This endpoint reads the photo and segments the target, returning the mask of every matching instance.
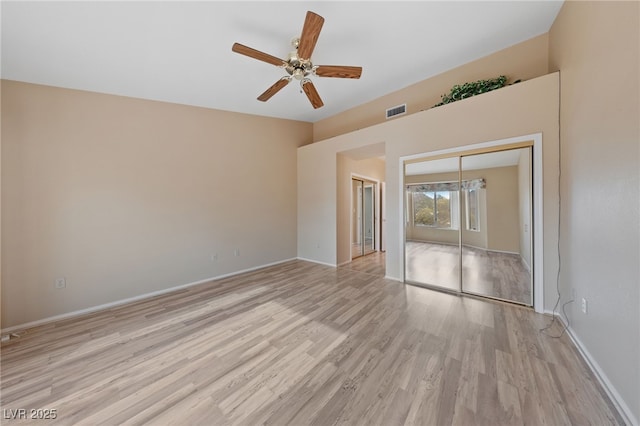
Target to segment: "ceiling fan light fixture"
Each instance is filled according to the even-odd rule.
[[[295,68],[292,75],[293,75],[294,78],[298,80],[302,80],[305,76],[305,72],[300,68]]]

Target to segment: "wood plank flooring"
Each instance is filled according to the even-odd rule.
[[[462,279],[464,292],[485,296],[489,296],[520,303],[532,306],[531,275],[522,262],[519,256],[515,254],[495,252],[463,246]],[[406,276],[409,281],[442,287],[452,290],[458,291],[460,270],[459,255],[459,246],[451,245],[411,241],[406,241]]]
[[[352,259],[362,256],[362,255],[367,255],[375,251],[374,243],[373,239],[367,238],[364,241],[364,246],[360,243],[352,243],[351,250],[351,255]],[[363,253],[364,250],[364,254]]]
[[[345,268],[356,271],[377,275],[377,276],[384,277],[386,268],[385,259],[385,253],[377,251],[354,259],[352,261],[341,266],[341,268]]]
[[[327,425],[524,425],[596,425],[623,424],[565,334],[558,340],[538,331],[550,320],[525,308],[455,296],[389,281],[375,274],[296,261],[290,262],[80,317],[26,330],[21,337],[1,345],[1,405],[3,410],[40,408],[57,409],[57,419],[38,424],[84,424]]]

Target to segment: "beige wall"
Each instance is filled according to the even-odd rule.
[[[385,179],[385,161],[378,158],[374,158],[358,160],[354,160],[343,154],[337,154],[336,158],[337,164],[337,199],[336,203],[337,213],[337,265],[351,261],[351,194],[352,190],[351,181],[352,174],[373,179],[383,183]],[[378,187],[376,196],[379,196],[380,188]],[[379,206],[379,200],[375,203]],[[378,239],[380,237],[378,229]]]
[[[2,244],[0,244],[0,330],[4,327],[2,319],[3,318],[2,311],[3,313],[2,304]],[[2,181],[2,133],[0,130],[0,224],[2,223],[2,199],[1,195]],[[2,102],[0,102],[0,129],[2,129]],[[0,101],[2,98],[2,84],[0,84]],[[0,241],[2,241],[2,226],[0,225]]]
[[[385,142],[387,201],[386,205],[387,221],[386,272],[389,277],[399,279],[402,275],[402,189],[400,157],[408,156],[542,132],[543,158],[542,162],[544,185],[541,189],[544,197],[543,213],[544,225],[541,235],[544,247],[544,307],[551,309],[554,303],[557,256],[557,228],[558,80],[558,74],[551,74],[515,85],[433,109],[410,115],[298,148],[298,256],[319,262],[337,264],[336,242],[337,216],[337,195],[336,184],[337,168],[336,153]]]
[[[313,124],[314,141],[318,141],[385,122],[385,109],[407,103],[407,114],[413,114],[430,108],[441,100],[441,96],[449,91],[453,85],[506,75],[510,82],[519,79],[526,80],[545,75],[548,69],[548,36],[544,34],[521,43],[417,83]]]
[[[640,4],[636,2],[579,2],[567,1],[563,6],[550,32],[550,70],[560,70],[561,84],[562,210],[560,243],[562,256],[561,286],[562,304],[571,299],[574,291],[576,299],[565,308],[573,333],[599,368],[626,409],[631,422],[637,424],[640,419],[640,223],[640,158],[639,99]],[[588,314],[581,313],[581,298],[588,299]]]
[[[518,215],[519,211],[517,166],[511,166],[485,170],[481,172],[486,176],[487,184],[486,196],[487,200],[487,226],[488,230],[487,241],[489,250],[502,251],[516,253],[520,253],[519,233],[519,220]],[[474,174],[475,171],[465,173]]]
[[[311,124],[150,101],[6,81],[2,81],[2,307],[3,327],[9,327],[282,260],[296,257],[296,148],[311,139]],[[54,279],[65,276],[67,288],[54,289]],[[240,256],[234,256],[234,249],[240,249]],[[219,254],[214,262],[211,254]]]
[[[518,216],[519,211],[518,188],[518,166],[513,166],[464,171],[463,179],[474,179],[483,178],[486,182],[486,189],[481,191],[480,208],[480,216],[481,224],[479,232],[466,230],[466,218],[465,197],[461,198],[461,223],[463,244],[485,249],[513,253],[520,253],[519,229]],[[453,244],[458,244],[458,230],[442,230],[421,226],[413,226],[411,219],[407,231],[407,238],[422,241],[435,241]],[[405,183],[411,183],[458,181],[458,172],[423,175],[406,176]]]

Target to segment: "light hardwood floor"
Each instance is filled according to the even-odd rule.
[[[381,277],[385,277],[385,271],[386,267],[385,262],[385,253],[377,251],[372,253],[362,256],[356,258],[341,267],[356,271],[363,272],[376,275]]]
[[[508,425],[622,424],[606,397],[565,334],[557,340],[539,331],[550,319],[525,308],[450,295],[387,280],[375,274],[296,261],[291,262],[197,286],[112,309],[27,330],[21,338],[2,344],[1,403],[3,409],[56,408],[56,424],[148,424],[331,425],[335,424],[420,425]]]
[[[494,297],[532,306],[531,275],[522,262],[519,255],[507,253],[495,252],[464,246],[462,260],[462,279],[463,291],[479,295]],[[406,250],[407,280],[430,285],[438,286],[457,291],[459,287],[459,246],[451,245],[411,241],[406,241]]]
[[[365,255],[375,252],[374,243],[372,239],[367,238],[364,242],[364,247],[358,243],[352,243],[351,250],[351,254],[352,260],[363,255],[363,249]]]

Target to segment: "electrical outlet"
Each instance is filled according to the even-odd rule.
[[[63,276],[62,278],[56,278],[55,281],[54,287],[57,289],[61,289],[66,287],[66,280]]]
[[[240,256],[240,251],[239,249],[235,249],[234,254],[235,257]]]
[[[218,259],[218,254],[216,253],[211,255],[211,260],[212,262],[216,262]]]
[[[584,314],[587,314],[588,312],[588,303],[586,298],[582,298],[582,302],[581,309]]]

